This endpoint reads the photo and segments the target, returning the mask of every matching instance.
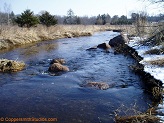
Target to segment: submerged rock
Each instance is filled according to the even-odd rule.
[[[50,64],[57,63],[61,64],[65,64],[66,63],[64,59],[53,59]]]
[[[0,59],[0,72],[16,72],[21,70],[24,69],[25,65],[25,63],[21,61],[17,61],[5,59]]]
[[[59,63],[55,63],[51,64],[48,70],[50,72],[63,72],[61,71],[65,72],[69,71],[69,68],[66,66],[62,65]]]
[[[106,83],[104,82],[89,82],[87,83],[86,83],[85,87],[94,87],[101,90],[105,90],[111,87]]]

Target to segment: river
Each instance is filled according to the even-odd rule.
[[[50,41],[46,41],[35,44],[15,48],[9,51],[0,52],[0,58],[5,58],[15,60],[23,61],[27,64],[25,70],[15,73],[0,73],[0,117],[8,117],[29,118],[31,117],[38,118],[42,117],[47,118],[57,118],[59,123],[113,123],[115,115],[130,115],[146,111],[151,103],[151,100],[148,94],[144,92],[141,79],[129,69],[129,65],[134,64],[134,60],[129,57],[119,54],[115,55],[113,50],[111,49],[109,53],[99,49],[91,51],[87,51],[86,49],[107,41],[120,34],[112,31],[102,32],[96,33],[92,36],[72,38],[61,39]],[[55,58],[63,58],[67,61],[65,65],[69,67],[71,71],[55,76],[47,72],[50,61]],[[114,86],[106,90],[99,90],[95,88],[83,87],[81,85],[89,81],[104,82]]]

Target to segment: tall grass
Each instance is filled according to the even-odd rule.
[[[110,27],[108,26],[101,25],[103,26],[90,25],[84,26],[86,25],[59,25],[48,27],[47,27],[40,25],[36,26],[38,27],[26,28],[21,28],[17,26],[0,26],[0,49],[5,49],[10,48],[14,46],[24,45],[25,44],[32,43],[40,41],[57,39],[62,38],[68,38],[72,37],[85,36],[92,35],[94,32],[106,30]]]

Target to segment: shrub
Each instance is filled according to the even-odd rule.
[[[43,13],[41,14],[43,15],[39,16],[40,23],[47,26],[48,27],[52,25],[58,24],[57,23],[57,19],[55,19],[55,17],[48,12],[46,11]]]
[[[34,16],[33,12],[31,12],[28,8],[25,12],[24,10],[24,13],[23,13],[15,19],[15,21],[18,25],[18,26],[22,27],[26,27],[29,28],[38,24],[39,22],[38,18]]]

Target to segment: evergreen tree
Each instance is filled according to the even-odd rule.
[[[28,9],[26,10],[19,16],[15,19],[15,21],[18,25],[18,26],[22,27],[26,27],[29,28],[38,24],[39,22],[38,18],[35,16],[34,16],[33,12],[32,12]]]
[[[112,18],[108,15],[110,14],[106,14],[100,15],[100,14],[97,16],[96,23],[94,24],[99,25],[105,25],[106,23],[110,23],[111,19]]]
[[[111,21],[111,17],[108,13],[106,16],[106,23],[108,23],[108,25]]]
[[[74,13],[72,9],[69,9],[67,13],[67,17],[65,18],[63,23],[66,24],[76,24]]]
[[[128,20],[126,16],[122,15],[118,20],[117,24],[123,25],[124,24],[128,24]]]
[[[111,23],[112,24],[114,25],[117,24],[119,18],[118,15],[114,15],[112,18]]]
[[[48,27],[52,25],[58,24],[57,23],[57,19],[54,18],[56,17],[52,15],[48,12],[46,11],[44,12],[43,12],[41,16],[39,16],[40,23],[47,26]]]
[[[81,24],[82,23],[80,17],[76,16],[75,19],[75,24]]]
[[[96,23],[94,24],[98,25],[102,25],[103,24],[103,20],[101,15],[100,14],[97,16]]]

